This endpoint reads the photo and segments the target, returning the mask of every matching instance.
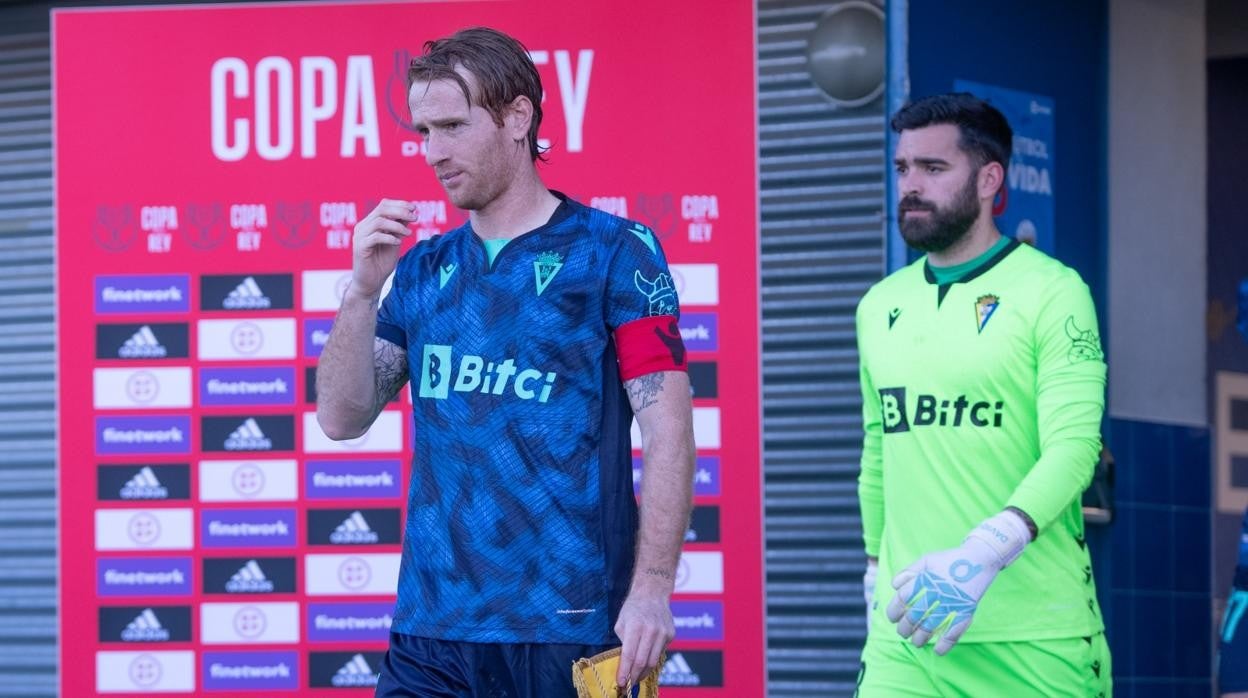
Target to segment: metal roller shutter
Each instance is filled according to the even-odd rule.
[[[819,19],[838,2],[814,0],[759,0],[758,37],[763,371],[763,409],[769,693],[771,697],[852,695],[866,630],[860,580],[864,567],[856,487],[862,427],[853,316],[858,299],[884,273],[885,119],[883,97],[857,108],[836,108],[812,81],[806,63],[807,42]]]
[[[0,309],[0,479],[0,603],[0,696],[54,696],[57,690],[55,412],[52,219],[53,213],[50,43],[48,33],[0,35]]]

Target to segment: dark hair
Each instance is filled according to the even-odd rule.
[[[542,117],[542,89],[540,77],[525,47],[517,40],[497,30],[485,26],[462,29],[451,36],[426,42],[423,47],[423,54],[411,60],[408,72],[408,89],[416,81],[450,80],[458,84],[470,104],[474,102],[468,83],[455,69],[460,66],[476,78],[479,94],[475,95],[475,102],[490,113],[496,125],[502,127],[505,108],[519,96],[526,96],[532,104],[533,111],[527,140],[531,157],[535,160],[541,158],[542,151],[537,144],[537,136]]]
[[[925,97],[909,103],[893,116],[890,125],[896,133],[942,124],[951,124],[957,126],[960,134],[959,145],[962,150],[971,155],[977,168],[995,160],[1008,170],[1012,149],[1013,132],[1005,116],[987,102],[969,93],[951,93]]]

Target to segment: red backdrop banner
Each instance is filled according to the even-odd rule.
[[[552,189],[654,228],[666,248],[682,303],[681,330],[690,353],[698,458],[694,510],[673,602],[678,632],[661,675],[665,696],[762,696],[765,684],[761,509],[754,37],[753,2],[669,1],[498,0],[401,3],[224,5],[60,10],[53,13],[59,365],[61,694],[370,695],[391,619],[411,444],[411,398],[406,390],[357,442],[330,443],[315,424],[314,371],[350,268],[351,228],[383,197],[418,201],[418,238],[441,234],[466,220],[446,199],[406,121],[405,64],[424,42],[470,25],[488,24],[522,39],[538,67],[546,92],[541,136],[552,148],[541,175]]]

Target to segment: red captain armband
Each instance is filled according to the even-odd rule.
[[[639,319],[620,326],[614,333],[622,380],[629,380],[652,373],[663,371],[687,371],[686,352],[676,319],[668,314]]]

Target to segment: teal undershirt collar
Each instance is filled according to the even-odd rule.
[[[499,253],[509,241],[509,239],[483,239],[482,242],[486,250],[489,264],[492,266],[495,259]]]
[[[939,286],[954,283],[977,269],[990,260],[1010,243],[1012,239],[1006,236],[1001,236],[993,246],[972,260],[956,265],[945,267],[939,267],[932,264],[929,257],[928,265]]]

